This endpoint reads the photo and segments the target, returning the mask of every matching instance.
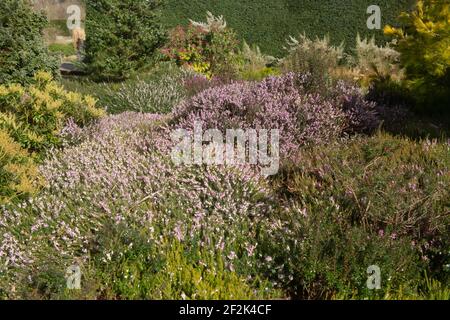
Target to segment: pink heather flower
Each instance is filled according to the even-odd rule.
[[[184,240],[184,236],[182,232],[181,226],[178,225],[175,229],[174,232],[175,233],[175,237],[178,241],[182,241]]]
[[[250,255],[250,257],[254,255],[254,252],[256,248],[256,245],[254,245],[248,244],[246,248],[248,255],[249,257]]]
[[[306,218],[308,216],[307,211],[306,207],[305,209],[304,207],[301,211],[300,209],[300,214],[301,212],[302,216]]]
[[[280,129],[280,157],[288,158],[296,153],[301,146],[326,142],[342,135],[347,132],[353,132],[366,131],[378,125],[377,118],[373,113],[374,105],[364,100],[362,92],[355,87],[350,87],[341,82],[337,85],[331,98],[324,98],[317,94],[310,94],[304,89],[309,81],[309,76],[300,74],[291,73],[278,77],[269,77],[260,82],[237,82],[204,90],[195,96],[179,104],[173,111],[173,118],[171,122],[171,130],[181,128],[188,130],[193,130],[195,122],[200,122],[204,124],[204,130],[211,129],[218,129],[224,132],[228,129],[239,128],[243,130],[250,129]]]
[[[39,169],[48,184],[34,200],[17,205],[18,214],[13,216],[6,211],[0,218],[0,224],[12,229],[27,225],[29,232],[23,239],[11,234],[11,240],[0,236],[0,266],[8,260],[9,265],[22,265],[43,253],[52,252],[55,256],[68,257],[79,255],[81,259],[87,259],[92,232],[97,232],[108,222],[140,227],[147,229],[151,238],[159,242],[163,234],[181,240],[187,235],[200,238],[201,246],[213,246],[224,252],[229,247],[245,250],[246,245],[239,240],[247,236],[251,245],[255,245],[254,237],[261,222],[269,225],[272,210],[273,196],[262,180],[258,171],[248,167],[206,166],[174,166],[170,158],[171,145],[168,137],[158,126],[163,120],[160,116],[131,113],[124,114],[107,117],[77,133],[77,137],[63,149],[53,150]],[[162,230],[155,225],[180,226],[174,230]],[[168,199],[173,200],[167,209],[165,205]]]
[[[233,251],[232,250],[228,256],[227,255],[228,259],[233,260],[237,258],[237,256],[235,252]]]

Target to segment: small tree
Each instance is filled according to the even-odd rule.
[[[88,70],[94,77],[100,80],[122,80],[128,78],[133,72],[142,68],[150,63],[156,51],[162,44],[165,38],[165,33],[159,20],[159,10],[162,0],[86,0],[87,9],[86,24],[85,62]]]
[[[390,26],[386,26],[384,30],[385,34],[393,36],[396,40],[397,49],[401,54],[400,58],[402,65],[406,70],[407,82],[408,87],[414,92],[418,99],[419,104],[428,108],[432,107],[445,106],[448,108],[450,101],[450,4],[444,1],[430,0],[419,0],[413,12],[409,13],[403,13],[400,18],[405,27],[401,28],[394,28]]]
[[[47,23],[46,17],[42,14],[34,12],[30,4],[29,0],[0,0],[0,83],[8,83],[13,82],[24,84],[30,82],[33,78],[34,74],[39,70],[47,71],[51,73],[55,76],[58,71],[58,66],[57,59],[50,54],[43,40],[42,34],[43,30]]]

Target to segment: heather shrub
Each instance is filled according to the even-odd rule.
[[[9,287],[27,283],[20,280],[28,277],[28,269],[38,275],[45,271],[46,267],[57,262],[56,268],[61,270],[77,261],[85,267],[92,249],[98,253],[95,243],[103,226],[123,224],[129,230],[147,230],[146,238],[160,248],[164,245],[162,241],[168,237],[180,241],[187,250],[216,248],[217,252],[213,257],[223,256],[223,267],[230,272],[235,272],[238,277],[225,275],[217,279],[211,274],[211,281],[238,283],[243,276],[249,286],[257,280],[256,271],[258,258],[255,253],[256,239],[262,225],[270,226],[270,214],[273,204],[272,195],[258,175],[249,168],[224,168],[213,166],[176,167],[168,157],[169,145],[166,132],[160,132],[158,124],[165,120],[159,115],[126,113],[116,116],[108,117],[91,127],[81,130],[74,124],[62,132],[71,142],[62,150],[54,150],[40,169],[48,184],[38,196],[17,206],[11,205],[2,209],[0,246],[5,247],[0,263],[10,282],[1,285],[7,293]],[[7,257],[15,257],[15,264],[5,265]],[[15,232],[26,229],[32,231],[26,235]],[[192,264],[186,263],[187,273]],[[108,251],[101,252],[106,259]],[[190,284],[181,283],[182,289]]]
[[[65,79],[62,83],[66,90],[76,92],[80,94],[94,96],[97,100],[97,105],[107,110],[109,114],[117,114],[127,111],[158,113],[167,113],[187,95],[186,89],[184,85],[184,80],[192,77],[195,73],[180,68],[173,63],[164,62],[157,64],[150,69],[119,83],[103,82],[95,82],[89,79]]]
[[[195,248],[188,249],[179,241],[166,237],[159,243],[147,238],[148,231],[144,229],[135,229],[123,224],[108,224],[101,227],[95,238],[95,245],[90,248],[91,257],[90,262],[85,264],[82,270],[83,276],[81,290],[66,290],[65,275],[59,270],[64,270],[65,266],[60,264],[56,261],[51,265],[47,265],[37,272],[29,272],[29,281],[25,288],[21,288],[23,296],[29,299],[102,299],[115,300],[136,299],[166,299],[187,300],[196,299],[200,300],[211,299],[238,299],[242,300],[273,297],[279,293],[267,291],[267,283],[257,280],[249,284],[246,280],[226,268],[220,251],[214,249],[210,250]]]
[[[401,286],[406,290],[414,290],[426,272],[429,276],[448,281],[448,272],[445,267],[449,260],[449,176],[450,160],[449,145],[428,141],[415,142],[380,134],[370,138],[358,138],[346,143],[305,150],[292,165],[287,165],[273,182],[281,197],[285,199],[288,209],[281,215],[284,221],[278,235],[279,252],[284,252],[276,258],[284,285],[297,297],[328,297],[337,292],[356,293],[360,297],[383,295],[386,290],[398,290]],[[366,288],[367,268],[371,265],[379,265],[382,273],[382,288],[376,295]]]
[[[295,114],[297,107],[296,103],[300,95],[296,86],[296,81],[301,81],[301,77],[292,74],[283,78],[271,78],[261,83],[235,83],[206,90],[175,108],[173,121],[174,126],[192,130],[196,121],[202,121],[204,129],[216,128],[225,132],[226,129],[238,128],[244,130],[248,128],[261,129],[280,129],[281,148],[280,155],[291,151],[298,144],[297,121]]]
[[[377,119],[373,111],[374,105],[364,100],[357,88],[340,83],[333,89],[333,94],[329,97],[323,97],[315,93],[309,93],[311,82],[311,77],[293,73],[289,73],[281,77],[270,77],[260,82],[239,82],[220,87],[211,88],[180,104],[173,112],[172,126],[192,130],[196,121],[202,122],[204,129],[216,128],[223,131],[235,128],[244,129],[280,129],[280,154],[282,158],[287,158],[299,150],[300,146],[325,142],[341,137],[347,132],[369,131],[378,125]]]
[[[155,81],[146,81],[138,78],[134,81],[130,82],[121,83],[117,91],[105,83],[105,93],[103,100],[108,109],[109,113],[116,114],[125,111],[131,111],[166,114],[170,112],[174,106],[178,104],[184,98],[185,94],[183,90],[182,81],[174,77],[167,76]],[[107,102],[105,98],[108,97]]]
[[[153,241],[148,241],[144,232],[136,232],[128,229],[122,230],[117,225],[109,228],[107,236],[98,237],[99,249],[106,251],[107,255],[99,254],[99,258],[95,260],[95,276],[103,286],[103,297],[109,299],[195,299],[199,300],[212,299],[247,299],[268,297],[268,293],[264,292],[264,283],[249,285],[246,280],[227,269],[223,260],[221,251],[213,249],[209,250],[199,248],[189,249],[177,240],[169,240],[166,236],[163,244],[158,244]]]
[[[58,74],[58,62],[56,58],[49,54],[44,42],[42,35],[43,30],[47,23],[46,17],[42,14],[34,12],[28,0],[2,0],[0,4],[0,84],[15,83],[26,84],[33,80],[34,74],[41,70],[51,73],[55,76]]]
[[[130,77],[133,73],[147,66],[153,61],[157,50],[162,44],[166,36],[159,20],[159,11],[161,2],[157,0],[87,0],[86,5],[86,22],[85,63],[88,71],[96,80],[123,80]]]
[[[210,79],[203,75],[194,73],[188,76],[183,79],[183,86],[186,93],[187,97],[192,97],[205,90],[211,88],[215,87],[222,86],[230,82],[225,79],[218,77],[214,77]]]
[[[374,102],[367,99],[364,94],[362,89],[356,86],[347,84],[343,81],[337,81],[336,85],[329,90],[330,99],[343,110],[347,118],[347,126],[345,130],[348,133],[372,133],[377,129],[380,124],[379,115],[379,108],[381,107]]]
[[[324,91],[330,84],[333,72],[341,63],[344,56],[344,52],[343,45],[337,47],[330,44],[330,40],[327,36],[322,39],[317,38],[314,40],[309,39],[304,33],[298,39],[291,37],[287,42],[286,50],[288,51],[288,55],[281,61],[280,66],[281,71],[285,73],[289,72],[304,73],[302,74],[310,73],[313,86],[319,91]]]
[[[0,205],[15,200],[20,200],[30,195],[35,193],[40,182],[38,176],[37,168],[28,152],[12,139],[6,131],[0,129]]]
[[[60,86],[53,81],[50,74],[43,72],[39,72],[35,75],[33,83],[26,86],[22,86],[17,84],[0,85],[0,128],[7,131],[22,147],[30,151],[39,153],[52,146],[58,144],[59,140],[58,135],[63,126],[65,121],[71,118],[80,125],[84,125],[95,119],[99,118],[103,115],[103,111],[95,107],[95,101],[92,97],[86,96],[84,97],[76,93],[64,91]]]
[[[209,12],[207,14],[207,23],[191,21],[187,27],[179,26],[171,31],[168,42],[161,52],[168,58],[174,61],[179,65],[191,68],[196,72],[204,75],[209,78],[215,76],[219,76],[227,78],[234,78],[237,71],[237,65],[239,61],[237,36],[232,29],[228,28],[226,23],[222,16],[216,17]]]

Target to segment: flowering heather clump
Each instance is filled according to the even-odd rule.
[[[174,116],[173,125],[178,128],[192,129],[195,121],[203,122],[205,129],[212,128],[218,128],[222,130],[237,128],[244,129],[250,128],[259,129],[280,129],[281,157],[288,157],[302,146],[306,144],[325,142],[341,136],[345,131],[361,131],[377,122],[375,116],[372,112],[373,106],[363,99],[361,93],[342,84],[337,85],[335,97],[326,99],[316,94],[307,93],[306,87],[309,83],[309,76],[290,73],[281,77],[271,77],[257,83],[251,82],[241,82],[206,90],[189,100],[183,102],[173,112]]]
[[[192,129],[195,121],[203,121],[204,129],[215,128],[222,130],[239,128],[244,130],[248,128],[257,129],[280,129],[281,137],[281,148],[280,152],[282,156],[300,142],[296,134],[299,130],[296,115],[297,106],[296,102],[300,97],[296,84],[297,75],[291,74],[283,78],[271,78],[257,84],[244,82],[240,83],[235,83],[225,86],[209,89],[183,103],[174,110],[174,120],[175,126],[187,129]]]
[[[160,236],[172,236],[189,244],[195,242],[206,247],[213,246],[224,252],[238,252],[242,255],[256,245],[254,238],[256,234],[259,220],[267,219],[271,209],[270,191],[263,187],[258,176],[249,169],[223,168],[211,166],[205,167],[177,167],[172,164],[169,157],[159,151],[167,138],[157,134],[152,126],[161,120],[161,116],[129,113],[105,118],[95,125],[81,130],[73,125],[66,130],[74,133],[77,143],[52,153],[48,160],[43,164],[40,170],[48,184],[37,197],[19,205],[3,207],[0,222],[0,246],[9,249],[0,253],[1,270],[7,270],[12,266],[9,261],[13,256],[17,267],[28,265],[46,256],[58,257],[70,264],[77,256],[85,260],[92,249],[92,238],[108,223],[146,228],[154,241],[162,241]],[[229,268],[237,268],[232,257],[225,262]],[[248,256],[254,257],[253,251]],[[18,268],[17,272],[26,270]]]
[[[278,264],[283,266],[282,281],[300,296],[307,292],[308,297],[322,298],[337,291],[358,290],[360,295],[371,295],[366,286],[366,268],[375,262],[383,270],[385,285],[380,291],[401,286],[406,290],[417,285],[423,271],[433,278],[445,274],[450,255],[449,248],[450,148],[447,144],[427,140],[416,142],[379,133],[372,137],[358,137],[342,143],[335,143],[303,151],[296,160],[283,168],[274,180],[274,185],[279,191],[286,204],[284,227],[278,233],[278,240],[270,240],[282,244],[274,255]]]
[[[119,113],[126,110],[129,111],[155,113],[160,113],[165,114],[170,112],[174,106],[181,102],[185,95],[185,91],[182,84],[183,78],[189,75],[189,70],[172,75],[167,75],[157,80],[148,80],[138,79],[135,81],[123,82],[117,89],[109,84],[104,84],[105,91],[104,94],[104,102],[111,113]]]
[[[224,80],[217,77],[213,77],[212,79],[208,79],[205,75],[194,73],[186,77],[183,81],[183,85],[185,90],[188,97],[191,97],[209,88],[220,86],[224,84]]]
[[[166,116],[157,114],[130,112],[125,112],[119,115],[111,115],[100,120],[94,125],[85,128],[81,128],[72,121],[70,119],[60,134],[66,143],[72,143],[76,141],[83,141],[89,138],[91,139],[102,138],[132,131],[136,131],[150,129],[165,122]]]
[[[363,95],[361,88],[347,84],[342,81],[338,81],[333,93],[335,103],[341,106],[342,110],[346,113],[348,122],[347,131],[350,132],[361,132],[372,133],[380,124],[379,116],[377,113],[377,103],[366,100]]]

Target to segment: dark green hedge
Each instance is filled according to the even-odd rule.
[[[251,43],[259,44],[264,52],[279,56],[284,54],[285,39],[290,35],[296,35],[304,30],[310,36],[329,34],[333,42],[338,44],[343,41],[349,46],[353,46],[357,32],[365,36],[375,36],[381,42],[385,40],[381,30],[367,30],[366,23],[368,16],[365,12],[370,4],[378,4],[382,11],[382,25],[388,24],[394,24],[399,13],[412,6],[415,0],[273,0],[168,0],[163,16],[164,21],[169,27],[187,23],[189,18],[199,21],[204,20],[207,9],[216,15],[224,15],[229,25],[237,31],[239,35]]]

